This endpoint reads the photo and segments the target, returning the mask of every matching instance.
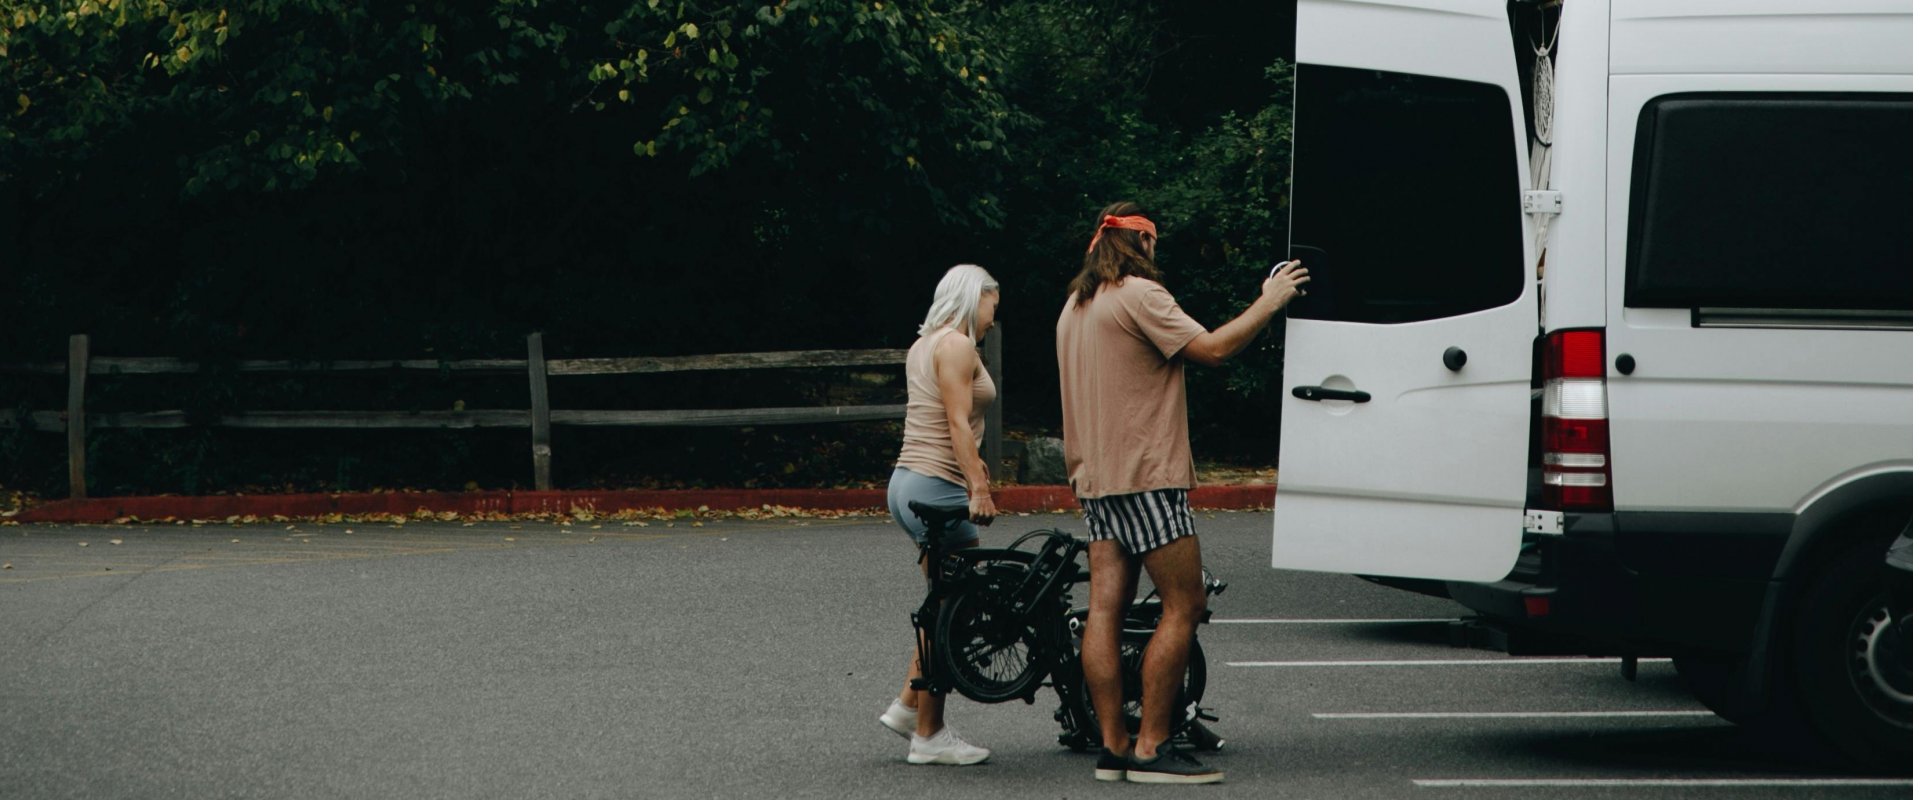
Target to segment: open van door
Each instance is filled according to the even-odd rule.
[[[1276,568],[1486,582],[1505,577],[1518,556],[1527,476],[1533,343],[1539,325],[1530,236],[1521,201],[1528,179],[1528,152],[1507,0],[1299,0],[1291,239],[1313,278],[1287,319],[1273,563]]]

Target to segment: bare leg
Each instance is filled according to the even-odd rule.
[[[918,710],[917,734],[923,737],[929,737],[939,732],[944,726],[945,696],[912,689],[912,682],[924,674],[920,659],[920,650],[916,645],[910,664],[907,679],[901,691],[900,702],[907,707]],[[963,548],[977,546],[979,540],[973,539],[943,549]],[[919,568],[923,576],[930,565],[922,563]]]
[[[1142,669],[1143,691],[1141,728],[1136,751],[1141,758],[1151,758],[1159,745],[1171,735],[1170,724],[1174,703],[1185,675],[1192,640],[1206,601],[1202,579],[1199,542],[1196,536],[1184,536],[1145,555],[1142,559],[1163,603],[1161,619],[1145,651]]]
[[[917,710],[920,692],[912,690],[912,682],[921,676],[921,670],[919,662],[919,653],[917,645],[911,655],[907,677],[897,698],[902,705],[908,708]]]
[[[945,695],[921,691],[910,691],[914,702],[908,703],[909,707],[917,708],[918,712],[916,734],[924,738],[938,733],[944,726]],[[922,673],[917,651],[911,667],[909,680],[919,677]]]
[[[1129,556],[1115,540],[1098,540],[1089,544],[1090,600],[1087,626],[1082,635],[1082,671],[1099,723],[1104,746],[1111,753],[1126,753],[1129,740],[1122,711],[1122,687],[1120,671],[1120,634],[1126,610],[1133,600],[1137,587],[1140,563]]]

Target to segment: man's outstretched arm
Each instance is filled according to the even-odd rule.
[[[1229,322],[1192,340],[1181,350],[1180,355],[1192,362],[1208,366],[1217,366],[1243,351],[1253,339],[1291,301],[1305,292],[1300,286],[1309,281],[1308,272],[1297,260],[1288,262],[1263,282],[1261,294],[1246,310]]]

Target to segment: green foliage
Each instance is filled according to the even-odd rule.
[[[1150,207],[1168,210],[1162,214],[1180,239],[1169,233],[1165,268],[1181,277],[1182,299],[1192,312],[1222,323],[1249,304],[1273,264],[1286,258],[1291,131],[1291,67],[1283,62],[1270,66],[1266,74],[1277,90],[1270,103],[1246,119],[1230,112],[1217,125],[1198,136],[1168,171],[1176,178],[1142,193]],[[1265,391],[1280,382],[1279,324],[1254,348],[1227,364],[1225,370],[1200,376],[1195,392],[1217,394],[1221,389],[1257,408],[1277,405]]]
[[[1008,351],[1025,392],[1045,394],[1045,400],[1022,408],[1050,428],[1058,419],[1054,355],[1047,339],[1100,207],[1127,198],[1143,203],[1163,233],[1157,255],[1170,287],[1190,315],[1212,328],[1245,310],[1270,266],[1285,257],[1291,149],[1291,68],[1269,52],[1254,64],[1244,64],[1252,88],[1233,98],[1244,111],[1211,107],[1211,115],[1166,108],[1197,88],[1180,82],[1164,92],[1174,98],[1157,102],[1152,84],[1169,59],[1142,56],[1196,46],[1168,30],[1175,19],[1204,15],[1138,3],[1095,4],[1027,2],[1006,4],[995,21],[1008,66],[1007,95],[1040,123],[1018,129],[1010,146],[1022,183],[1007,193],[1017,225],[994,235],[988,268],[1015,289],[1003,301],[1002,316],[1034,346]],[[1253,349],[1221,368],[1187,371],[1195,438],[1213,443],[1213,456],[1270,459],[1280,374],[1279,334],[1267,333]],[[1204,126],[1182,125],[1188,115],[1209,120]]]
[[[150,155],[178,160],[182,191],[299,189],[330,172],[353,172],[378,155],[405,160],[428,147],[434,121],[508,94],[527,98],[528,109],[547,116],[610,111],[640,157],[682,154],[692,175],[723,168],[752,153],[781,168],[797,158],[805,135],[786,118],[810,119],[824,105],[861,130],[864,153],[932,195],[946,217],[998,221],[991,191],[936,184],[928,169],[993,177],[1011,111],[992,83],[997,68],[984,47],[930,0],[857,3],[787,0],[771,6],[748,0],[727,3],[494,0],[489,3],[250,0],[216,8],[162,0],[88,0],[82,2],[17,3],[0,16],[0,95],[17,98],[0,140],[0,181],[40,166],[39,180],[71,179],[84,169],[100,143],[122,134],[165,128],[179,132]]]
[[[1290,108],[1274,5],[1258,0],[1194,4],[1129,0],[905,0],[901,2],[588,0],[162,2],[158,0],[0,1],[0,320],[0,361],[58,361],[69,333],[91,333],[96,355],[190,357],[213,366],[184,385],[98,382],[88,403],[103,410],[186,409],[195,420],[249,408],[445,407],[438,383],[250,383],[230,367],[238,359],[518,357],[530,331],[545,331],[549,358],[907,346],[940,273],[955,262],[983,263],[1006,287],[1008,418],[1035,429],[1059,424],[1051,329],[1100,207],[1119,198],[1146,202],[1164,232],[1159,254],[1174,293],[1200,321],[1215,327],[1243,309],[1284,249]],[[257,458],[264,439],[229,430],[99,433],[94,471],[104,491],[211,491],[238,485],[353,487],[395,482],[503,485],[525,480],[525,449],[461,431],[471,450],[426,433],[341,440],[276,431],[287,453],[313,452],[311,463]],[[1204,456],[1269,457],[1278,361],[1270,340],[1225,369],[1190,371],[1195,434]],[[891,446],[812,447],[844,432],[799,428],[754,440],[732,468],[709,464],[699,481],[766,484],[882,476]],[[772,406],[786,386],[747,383],[717,391],[668,389],[591,398],[578,388],[555,389],[557,408]],[[57,436],[0,433],[0,483],[57,491],[65,480]],[[599,466],[665,483],[675,479],[607,452],[566,467],[577,483],[600,481]],[[0,387],[0,407],[58,408],[63,387],[31,380]],[[525,408],[524,382],[505,381],[495,396],[459,391],[471,408]]]

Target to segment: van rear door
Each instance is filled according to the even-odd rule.
[[[1530,236],[1521,205],[1528,159],[1515,52],[1505,0],[1300,0],[1298,20],[1291,240],[1313,277],[1288,317],[1273,557],[1276,568],[1473,581],[1498,581],[1517,561],[1527,469],[1533,341],[1539,325]]]

